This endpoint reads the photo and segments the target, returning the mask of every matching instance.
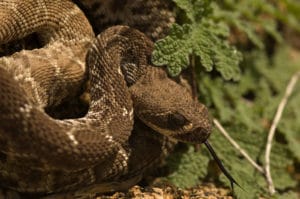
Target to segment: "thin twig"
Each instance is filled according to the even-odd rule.
[[[277,109],[276,114],[272,123],[271,127],[269,131],[268,136],[266,147],[265,160],[265,167],[266,179],[268,184],[268,188],[270,193],[273,194],[275,193],[275,190],[273,182],[270,171],[270,156],[272,144],[273,136],[274,138],[275,131],[280,120],[284,109],[286,105],[287,101],[293,90],[297,81],[298,81],[300,75],[300,71],[299,71],[293,75],[288,84],[286,88],[285,93]]]
[[[224,136],[238,151],[244,156],[246,160],[248,160],[250,164],[254,166],[260,173],[264,174],[264,172],[263,168],[254,161],[248,154],[245,150],[241,148],[237,142],[236,143],[232,137],[231,139],[231,137],[219,122],[217,119],[213,119],[213,121],[216,126]]]

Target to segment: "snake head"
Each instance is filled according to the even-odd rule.
[[[207,108],[192,97],[187,88],[184,87],[168,77],[166,73],[163,69],[149,66],[151,69],[133,85],[130,88],[133,100],[135,115],[138,118],[147,125],[158,132],[178,141],[194,143],[204,143],[208,138],[211,131],[211,120],[210,120]]]

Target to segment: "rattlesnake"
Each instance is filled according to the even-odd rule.
[[[42,48],[21,51],[10,56],[0,57],[0,185],[20,192],[49,193],[80,189],[91,192],[104,192],[128,188],[140,180],[144,172],[168,153],[174,140],[187,142],[202,143],[208,138],[211,126],[206,107],[193,99],[188,90],[169,77],[163,69],[151,65],[152,41],[142,33],[127,26],[114,26],[102,32],[95,38],[92,28],[82,12],[75,4],[67,0],[1,0],[0,5],[0,44],[24,37],[34,32],[38,33],[43,44]],[[89,92],[91,100],[87,114],[81,118],[57,120],[45,113],[46,108],[59,105],[65,100],[74,97],[79,93],[88,77],[90,84]],[[163,29],[151,26],[148,36],[154,39],[165,33]],[[125,1],[130,4],[143,1]],[[142,30],[147,26],[138,25]],[[111,1],[117,5],[118,1]],[[83,6],[87,2],[82,1]]]

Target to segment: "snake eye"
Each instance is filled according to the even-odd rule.
[[[178,113],[172,113],[174,114],[170,114],[168,117],[168,122],[171,127],[176,128],[184,126],[187,122],[187,119],[182,115]]]

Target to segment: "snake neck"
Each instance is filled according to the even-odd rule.
[[[138,31],[125,26],[117,26],[108,29],[98,36],[92,46],[87,56],[87,63],[91,85],[90,94],[91,92],[91,100],[97,100],[106,93],[119,93],[121,97],[124,93],[129,94],[128,87],[135,83],[138,79],[146,73],[148,66],[152,50],[152,42],[144,35]]]

